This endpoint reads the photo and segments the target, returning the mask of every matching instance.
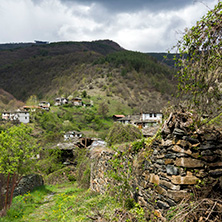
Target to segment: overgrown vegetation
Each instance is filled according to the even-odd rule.
[[[222,3],[220,0],[213,10],[211,10],[199,21],[191,29],[187,29],[182,39],[178,43],[177,47],[181,58],[177,58],[177,64],[179,68],[178,76],[179,84],[178,86],[181,96],[186,98],[190,109],[195,109],[200,115],[207,114],[210,120],[222,112],[222,97],[221,99],[222,92],[222,53],[221,49],[222,43]]]
[[[125,124],[115,123],[110,129],[110,130],[106,138],[107,143],[111,146],[111,145],[119,143],[119,144],[121,143],[134,141],[142,138],[142,134],[140,130],[134,126],[129,124],[123,125]]]
[[[141,222],[145,220],[140,220],[141,216],[138,206],[134,207],[130,211],[126,211],[113,197],[98,194],[89,190],[77,187],[76,184],[62,184],[54,186],[43,186],[36,189],[32,192],[22,196],[18,196],[13,199],[12,207],[8,212],[6,217],[0,218],[0,222],[23,221],[77,221],[75,222],[84,221],[100,220],[105,221],[130,221]]]
[[[8,208],[10,208],[13,196],[13,193],[15,188],[21,179],[23,175],[32,170],[35,157],[35,155],[39,153],[39,148],[37,147],[35,139],[31,136],[32,129],[26,125],[22,124],[18,126],[12,126],[9,128],[0,132],[0,171],[1,177],[5,177],[5,184],[3,184],[4,189],[0,189],[1,194],[4,198],[4,203],[3,208],[0,214],[5,215]]]

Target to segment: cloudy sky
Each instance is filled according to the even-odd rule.
[[[32,42],[36,40],[48,41],[52,42],[59,41],[89,41],[103,39],[110,39],[116,42],[126,49],[144,52],[161,52],[170,50],[173,45],[179,40],[184,29],[193,25],[211,8],[218,3],[218,0],[205,0],[201,1],[193,0],[0,0],[0,43],[17,42]]]

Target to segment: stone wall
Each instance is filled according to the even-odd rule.
[[[147,207],[155,205],[155,208],[166,209],[179,203],[183,198],[190,197],[194,187],[205,189],[207,195],[213,190],[216,185],[222,187],[222,134],[218,131],[214,129],[205,129],[201,130],[197,128],[193,122],[193,115],[190,113],[172,113],[162,126],[161,135],[152,142],[151,145],[147,146],[138,153],[134,153],[131,146],[126,147],[127,152],[124,153],[125,159],[125,163],[121,163],[122,166],[118,169],[126,174],[129,173],[128,167],[130,162],[132,166],[131,177],[129,180],[131,196],[143,206]],[[101,193],[105,193],[108,184],[114,185],[117,184],[114,180],[107,176],[107,172],[111,169],[110,161],[114,158],[119,158],[115,151],[112,150],[96,149],[90,153],[93,161],[91,172],[91,189]]]
[[[44,182],[42,176],[37,174],[33,174],[25,176],[24,176],[16,187],[14,191],[13,196],[23,195],[24,194],[28,192],[33,190],[35,188],[44,184]]]

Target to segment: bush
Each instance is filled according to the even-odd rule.
[[[38,164],[37,162],[37,167],[40,172],[46,175],[50,174],[64,167],[64,166],[61,161],[62,161],[62,151],[59,149],[49,149],[51,150],[46,150],[42,152],[43,159],[39,160]]]
[[[106,140],[108,144],[110,146],[114,144],[128,142],[137,140],[142,138],[142,134],[140,130],[134,126],[129,124],[130,125],[124,125],[119,123],[115,123],[111,128],[106,138]]]
[[[135,141],[132,145],[132,152],[137,153],[144,147],[145,147],[145,143],[143,138],[141,141]]]

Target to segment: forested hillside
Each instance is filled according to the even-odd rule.
[[[38,45],[34,44],[19,48],[13,48],[0,51],[0,79],[1,77],[0,87],[20,100],[25,101],[32,95],[37,95],[38,99],[45,99],[52,100],[57,96],[62,96],[77,95],[85,90],[89,96],[99,95],[122,100],[130,107],[138,106],[138,109],[148,109],[155,106],[155,109],[159,109],[165,105],[171,98],[171,94],[175,92],[174,71],[167,66],[162,64],[156,59],[144,53],[134,52],[125,50],[116,43],[108,40],[90,42],[63,42]]]

